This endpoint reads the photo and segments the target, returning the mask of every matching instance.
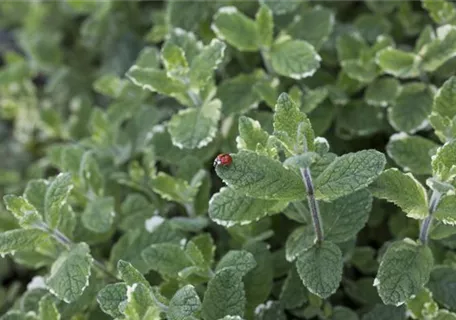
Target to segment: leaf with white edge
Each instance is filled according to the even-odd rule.
[[[231,268],[227,268],[218,272],[209,282],[204,297],[202,307],[202,315],[205,320],[217,320],[228,315],[243,317],[246,301],[244,287],[241,275],[235,270]]]
[[[70,173],[60,173],[51,183],[48,188],[46,192],[44,201],[45,211],[45,219],[48,224],[52,229],[58,226],[61,217],[60,212],[63,206],[67,204],[67,199],[73,187]]]
[[[449,1],[443,0],[422,0],[422,6],[426,9],[433,20],[437,23],[441,25],[448,23],[450,23],[456,19],[456,9],[453,3]]]
[[[159,194],[163,198],[167,200],[175,201],[179,203],[184,204],[191,203],[196,195],[198,190],[197,188],[191,187],[187,181],[167,174],[163,172],[159,172],[157,176],[153,178],[151,183],[153,191]]]
[[[331,242],[327,241],[323,241],[322,243],[317,243],[311,248],[300,255],[296,263],[298,273],[303,283],[309,291],[324,299],[332,295],[337,289],[342,279],[342,274],[343,264],[342,253],[338,246]]]
[[[369,104],[375,106],[386,107],[391,104],[392,104],[398,95],[400,90],[400,83],[397,79],[389,77],[385,77],[383,78],[377,79],[370,83],[367,88],[364,95],[364,100]]]
[[[237,192],[251,197],[270,200],[296,200],[305,198],[304,186],[301,178],[295,171],[285,168],[280,162],[265,156],[259,155],[250,151],[241,150],[238,154],[231,154],[233,162],[228,166],[217,166],[216,171],[219,177],[221,177],[226,184]]]
[[[437,28],[437,38],[425,46],[420,50],[420,54],[422,58],[421,64],[424,71],[430,72],[434,71],[441,66],[447,61],[452,58],[456,55],[456,26],[445,25]]]
[[[92,201],[88,203],[81,217],[81,220],[85,228],[92,231],[96,233],[104,233],[109,231],[114,221],[115,214],[114,207],[115,203],[113,197],[105,197],[101,198],[97,198]]]
[[[287,32],[292,38],[307,41],[318,50],[327,40],[333,30],[335,22],[335,16],[333,11],[327,8],[316,6],[308,7],[299,11],[295,18],[287,28]]]
[[[331,201],[343,196],[350,194],[366,187],[374,181],[381,173],[386,163],[385,155],[375,150],[363,150],[355,153],[349,153],[337,158],[321,173],[315,181],[315,195],[318,200]]]
[[[140,283],[147,287],[151,287],[149,283],[145,278],[132,264],[128,262],[123,260],[119,260],[117,264],[117,267],[120,278],[124,281],[126,285],[130,286],[136,283]]]
[[[285,245],[286,251],[286,260],[290,262],[294,261],[297,258],[304,252],[312,247],[316,243],[316,238],[314,230],[310,224],[305,226],[299,227],[292,232],[288,237]]]
[[[256,267],[257,264],[254,257],[250,252],[243,250],[229,250],[222,258],[217,265],[215,272],[217,273],[227,268],[231,268],[234,270],[242,277],[248,273],[251,270]]]
[[[256,84],[259,79],[260,73],[256,72],[248,74],[240,74],[225,80],[217,87],[217,96],[222,102],[222,111],[224,115],[241,114],[249,111],[249,110],[257,108],[260,100],[259,95],[251,88]]]
[[[192,318],[195,314],[201,307],[201,302],[199,297],[195,289],[192,285],[186,285],[177,291],[171,299],[169,305],[169,309],[167,313],[169,320],[188,320]]]
[[[184,50],[186,59],[190,64],[199,53],[203,47],[203,43],[197,40],[196,35],[192,32],[179,28],[173,28],[169,33],[169,37],[167,41],[168,42],[176,45]]]
[[[155,47],[151,46],[147,46],[141,50],[135,62],[136,65],[140,67],[149,68],[159,68],[160,66],[160,54],[159,50]]]
[[[412,317],[417,319],[424,318],[430,318],[434,319],[437,314],[439,307],[437,303],[433,300],[432,296],[432,292],[427,288],[423,288],[418,294],[406,302],[406,306]]]
[[[278,139],[282,141],[290,154],[300,153],[303,151],[314,151],[314,140],[315,138],[311,123],[306,115],[300,111],[298,107],[288,94],[282,93],[278,99],[275,108],[274,119],[273,117],[274,134]],[[305,142],[306,146],[302,146]]]
[[[237,192],[230,188],[222,187],[219,192],[213,195],[209,203],[208,214],[211,219],[218,224],[228,227],[239,224],[241,225],[250,223],[259,220],[269,214],[274,208],[278,201],[261,199],[249,197]]]
[[[451,312],[447,310],[439,310],[436,316],[431,319],[436,320],[456,320],[456,313]]]
[[[419,76],[418,62],[419,62],[418,56],[412,52],[408,52],[393,48],[389,47],[378,52],[376,56],[376,62],[385,73],[390,74],[396,77],[401,78],[414,78]]]
[[[127,320],[141,320],[145,319],[152,320],[160,320],[160,311],[155,304],[150,291],[147,287],[140,283],[136,283],[131,286],[127,286],[127,300],[123,301],[119,307],[120,310]]]
[[[318,54],[313,46],[307,42],[302,40],[297,40],[285,39],[285,40],[273,43],[270,54],[272,68],[280,75],[298,80],[312,76],[320,66],[321,57]]]
[[[349,195],[339,198],[332,202],[328,203],[322,202],[320,205],[320,212],[323,223],[325,239],[332,242],[340,243],[348,240],[354,238],[357,234],[365,225],[367,223],[372,206],[373,197],[365,188]]]
[[[432,157],[432,163],[433,175],[438,178],[442,181],[451,181],[456,175],[456,139],[446,143],[441,147],[437,149],[437,153]]]
[[[416,174],[428,175],[432,173],[431,160],[431,156],[436,150],[439,145],[431,140],[418,136],[410,136],[405,133],[398,133],[391,136],[386,148],[389,157],[393,159],[404,171],[410,171]]]
[[[13,215],[18,221],[20,225],[24,227],[28,227],[32,226],[36,224],[42,223],[42,218],[34,206],[33,206],[24,198],[20,196],[10,195],[5,195],[3,198],[6,207]]]
[[[52,296],[48,294],[43,297],[39,302],[39,319],[42,320],[60,320],[61,316],[58,309],[52,298]]]
[[[350,60],[343,60],[341,63],[343,70],[349,78],[353,79],[362,83],[370,83],[378,76],[379,72],[377,65],[372,61],[364,62],[360,60],[356,59],[352,59]]]
[[[147,264],[151,269],[156,271],[163,275],[173,277],[177,277],[179,272],[183,269],[192,265],[191,261],[185,252],[180,245],[168,243],[163,243],[161,244],[154,244],[150,246],[143,250],[141,254],[143,258]]]
[[[260,3],[269,7],[274,14],[281,15],[292,12],[298,8],[301,3],[301,1],[285,1],[265,0],[260,0]]]
[[[456,115],[456,76],[454,76],[449,79],[445,81],[441,88],[437,91],[434,97],[433,105],[432,110],[442,116],[447,117],[451,119]]]
[[[214,71],[222,61],[226,47],[225,43],[217,39],[213,39],[210,44],[204,47],[191,63],[189,72],[190,84],[193,88],[203,88],[212,77]]]
[[[404,85],[399,95],[396,100],[389,109],[388,116],[390,124],[397,130],[412,133],[424,129],[428,122],[428,117],[432,111],[433,97],[433,93],[429,87],[422,83],[415,82]]]
[[[295,266],[292,266],[284,283],[281,290],[280,295],[280,300],[286,309],[294,309],[300,307],[307,302],[308,298],[308,293],[301,280]]]
[[[371,136],[376,133],[384,131],[386,126],[384,112],[383,108],[379,108],[368,104],[360,99],[358,100],[353,100],[344,107],[344,111],[338,115],[336,126],[337,133],[341,138],[350,140],[354,138],[366,136]]]
[[[456,225],[456,195],[452,194],[450,196],[450,194],[443,197],[438,204],[436,209],[433,215],[436,219],[446,224],[452,225]]]
[[[255,309],[255,320],[287,320],[287,317],[283,309],[283,308],[282,304],[278,301],[274,301],[270,300],[262,304],[258,305]]]
[[[48,182],[43,179],[35,179],[37,180],[32,180],[27,183],[27,186],[24,192],[24,198],[33,206],[34,206],[41,215],[44,215],[45,209],[45,205],[44,201],[46,192],[48,186]]]
[[[395,204],[401,208],[406,213],[408,217],[415,219],[424,219],[428,214],[428,203],[426,190],[420,182],[410,173],[405,174],[395,168],[392,168],[384,171],[372,185],[369,188],[375,197],[386,200]]]
[[[166,42],[163,46],[161,50],[161,57],[166,70],[167,74],[170,78],[179,79],[185,77],[189,70],[188,64],[185,56],[185,52],[181,48],[176,45],[169,42]]]
[[[272,11],[265,5],[261,5],[255,16],[255,21],[258,32],[258,38],[261,46],[268,48],[272,45],[273,38],[274,32],[274,24]]]
[[[201,108],[189,108],[180,111],[172,117],[168,124],[168,132],[170,133],[173,144],[182,149],[190,149],[201,148],[209,144],[215,137],[218,129],[217,125],[221,115],[221,100],[216,99],[206,103]]]
[[[218,37],[231,45],[241,51],[258,51],[260,43],[259,34],[255,21],[246,16],[235,7],[233,6],[221,7],[214,16],[214,19],[211,28]]]
[[[454,289],[456,285],[456,269],[451,266],[438,266],[432,270],[428,285],[427,286],[431,291],[435,300],[441,305],[446,308],[452,310],[456,310],[456,292]]]
[[[127,299],[127,285],[124,283],[116,283],[114,284],[110,284],[106,285],[103,289],[101,289],[97,295],[97,301],[102,311],[114,318],[121,318],[122,314],[119,309],[119,305],[125,300]]]
[[[429,247],[421,245],[407,238],[403,240],[395,242],[389,246],[383,257],[374,284],[377,288],[383,303],[397,306],[401,305],[414,295],[418,294],[428,281],[433,265],[433,256]]]
[[[46,283],[51,293],[67,303],[71,303],[81,296],[85,289],[89,284],[89,280],[93,259],[90,254],[89,246],[85,243],[81,243],[74,245],[68,252],[63,252],[53,264],[51,268],[50,274],[46,280]]]
[[[42,230],[34,229],[16,229],[10,230],[4,232],[0,232],[0,255],[11,254],[15,253],[16,251],[20,251],[33,250],[39,246],[42,242],[48,238],[48,234]]]
[[[238,149],[244,149],[248,150],[255,151],[258,144],[266,146],[269,136],[269,134],[261,128],[261,124],[257,121],[245,116],[241,116],[238,121],[239,121],[238,129],[239,131],[239,136],[236,140]]]

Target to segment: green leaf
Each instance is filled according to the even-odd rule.
[[[185,53],[186,60],[191,63],[195,57],[199,54],[203,47],[203,43],[197,40],[196,35],[192,32],[179,28],[175,28],[169,32],[169,37],[167,42],[174,44],[181,48]]]
[[[179,272],[183,269],[187,267],[191,266],[191,262],[189,258],[185,252],[180,245],[168,243],[163,243],[161,244],[154,244],[143,250],[141,255],[149,267],[149,268],[158,272],[163,275],[171,277],[177,277]]]
[[[432,173],[431,160],[431,156],[439,145],[431,140],[418,136],[410,136],[405,133],[399,133],[391,136],[386,148],[389,157],[393,159],[403,170],[412,172],[416,174],[424,175],[428,175]]]
[[[329,91],[327,87],[320,87],[312,90],[307,90],[303,96],[301,110],[306,113],[309,113],[316,109],[328,96],[329,95]]]
[[[0,232],[0,255],[4,256],[4,255],[9,253],[13,254],[17,251],[33,250],[38,247],[41,243],[45,241],[48,237],[47,233],[41,230],[35,229],[16,229],[7,231],[3,232]]]
[[[3,198],[6,207],[13,215],[18,221],[21,226],[25,227],[29,227],[38,224],[42,222],[42,218],[34,206],[32,206],[25,198],[12,195],[5,195]]]
[[[257,27],[254,21],[242,13],[234,6],[221,7],[214,16],[214,19],[211,27],[214,32],[220,39],[224,40],[236,48],[241,51],[258,51],[260,42],[259,33]]]
[[[139,54],[135,62],[136,65],[140,67],[149,68],[159,68],[160,66],[160,53],[156,47],[151,46],[147,46],[142,49]]]
[[[453,76],[444,82],[441,88],[435,93],[432,109],[435,112],[444,117],[447,117],[451,119],[456,115],[456,76]]]
[[[312,76],[320,66],[321,57],[319,56],[314,47],[307,42],[302,40],[296,40],[286,39],[274,43],[271,49],[270,56],[272,68],[280,75],[299,80],[305,78]]]
[[[156,320],[160,320],[160,311],[155,305],[150,291],[147,287],[140,283],[136,283],[131,286],[127,286],[127,300],[123,301],[119,308],[122,313],[126,316],[126,319],[133,320],[141,320],[145,319]]]
[[[51,228],[54,228],[58,226],[61,217],[60,212],[63,206],[67,204],[67,199],[71,190],[73,187],[70,173],[60,173],[51,183],[48,188],[46,192],[44,201],[45,211],[45,217],[46,221]]]
[[[437,303],[433,300],[432,295],[429,289],[423,288],[418,294],[411,299],[407,301],[406,305],[408,310],[414,318],[430,318],[434,319],[437,314],[439,307]]]
[[[217,88],[217,96],[222,102],[222,110],[224,115],[242,114],[252,109],[256,109],[259,103],[260,99],[257,93],[252,88],[258,81],[260,74],[261,73],[256,72],[248,74],[240,74],[234,77],[229,78],[222,82]]]
[[[292,262],[304,252],[311,248],[315,244],[316,240],[315,233],[311,225],[308,225],[296,228],[288,237],[285,245],[286,251],[286,257],[287,261]]]
[[[142,274],[130,263],[126,261],[120,260],[119,260],[117,264],[117,268],[119,273],[120,278],[124,281],[126,285],[131,286],[135,284],[136,283],[140,283],[149,289],[150,285],[149,283]]]
[[[162,172],[160,172],[157,176],[152,179],[152,189],[157,193],[161,195],[164,199],[174,201],[183,204],[191,203],[196,195],[198,189],[189,185],[189,184],[186,180],[180,179]]]
[[[337,306],[333,309],[331,320],[357,320],[359,319],[357,313],[347,307]]]
[[[437,314],[433,319],[436,320],[456,320],[456,313],[449,312],[448,310],[439,310]]]
[[[307,295],[308,293],[301,280],[300,279],[295,266],[293,266],[290,270],[286,279],[282,287],[280,294],[280,300],[286,309],[294,309],[300,307],[308,301]]]
[[[46,280],[46,283],[51,293],[67,303],[71,303],[80,297],[89,284],[89,280],[93,259],[90,254],[89,246],[85,243],[80,243],[75,245],[68,251],[61,254],[57,260],[53,263],[50,274]]]
[[[327,298],[333,294],[339,286],[342,276],[343,263],[342,254],[338,246],[328,241],[323,241],[325,242],[315,244],[313,247],[303,253],[298,259],[296,263],[297,270],[301,279],[308,290],[313,293],[322,298]]]
[[[372,206],[373,199],[371,195],[366,189],[363,189],[346,196],[339,198],[332,202],[328,203],[322,202],[320,205],[320,212],[323,223],[325,238],[326,240],[340,243],[354,238],[357,234],[365,225],[367,223]]]
[[[183,77],[185,77],[189,70],[188,64],[185,56],[185,52],[181,48],[174,44],[167,42],[162,46],[161,52],[161,57],[166,70],[167,74],[170,78],[177,79],[177,80]]]
[[[47,181],[43,179],[39,179],[35,180],[30,180],[27,184],[27,186],[24,192],[24,197],[32,206],[36,208],[38,212],[42,215],[44,215],[45,209],[45,196],[48,185]]]
[[[210,44],[203,48],[197,56],[191,62],[189,75],[190,83],[193,88],[203,88],[212,77],[213,72],[222,61],[223,59],[226,46],[223,42],[217,39],[213,39]]]
[[[283,143],[289,153],[294,154],[304,151],[314,151],[314,134],[311,123],[305,114],[301,112],[296,104],[286,93],[282,93],[279,97],[276,104],[275,109],[273,127],[274,125],[274,133]],[[305,142],[306,146],[302,146]]]
[[[245,276],[249,271],[256,267],[256,262],[253,255],[250,252],[242,250],[231,250],[224,255],[217,265],[216,269],[216,273],[227,268],[231,268],[235,270],[241,277]]]
[[[260,155],[250,151],[243,150],[236,154],[230,154],[233,160],[230,166],[217,166],[216,171],[219,177],[230,187],[237,192],[248,196],[262,199],[279,200],[295,200],[305,198],[304,186],[300,176],[294,171],[287,169],[279,162],[268,157]]]
[[[394,168],[384,171],[374,183],[369,188],[375,197],[392,202],[401,208],[406,213],[408,217],[415,219],[424,219],[428,214],[428,205],[426,189],[421,184],[411,173],[405,174]]]
[[[444,0],[422,0],[422,6],[426,9],[433,20],[437,23],[442,25],[450,22],[456,18],[456,10],[455,6],[451,2]]]
[[[377,286],[378,291],[381,298],[384,303],[398,306],[402,304],[407,300],[418,293],[428,281],[433,265],[433,258],[432,253],[429,247],[418,244],[409,239],[405,239],[391,244],[383,256],[374,285]]]
[[[349,153],[337,158],[319,175],[315,182],[315,195],[318,200],[331,201],[343,196],[350,194],[366,187],[374,181],[380,174],[385,166],[386,160],[383,154],[374,150],[364,150],[354,153]]]
[[[287,33],[293,38],[307,41],[318,50],[326,41],[330,35],[334,27],[335,21],[335,16],[333,11],[324,7],[314,6],[312,7],[307,7],[299,12],[295,17],[293,22],[287,27]]]
[[[301,3],[301,1],[284,1],[264,0],[260,0],[260,3],[269,7],[274,14],[281,15],[292,12],[292,11],[296,10]]]
[[[390,305],[376,304],[372,310],[365,314],[362,318],[362,320],[406,320],[407,317],[405,307],[395,307]]]
[[[269,48],[272,44],[274,32],[274,24],[272,11],[265,5],[261,5],[259,9],[256,14],[255,19],[256,26],[258,33],[259,44],[264,47]]]
[[[204,104],[201,108],[190,108],[182,110],[173,116],[168,124],[168,128],[173,144],[182,149],[188,149],[201,148],[207,145],[215,138],[217,131],[217,125],[221,115],[221,100],[216,99]]]
[[[400,89],[400,84],[398,80],[394,78],[388,77],[377,79],[370,83],[367,88],[364,95],[364,100],[369,104],[375,106],[386,107],[394,102],[399,93]]]
[[[443,65],[447,61],[455,56],[456,52],[456,27],[454,26],[445,25],[438,28],[436,34],[437,32],[437,38],[422,48],[419,53],[420,53],[422,60],[421,64],[424,71],[432,72]]]
[[[186,285],[177,291],[170,301],[169,305],[169,309],[167,313],[169,320],[187,320],[192,318],[195,314],[201,307],[201,302],[197,293],[192,285]]]
[[[456,284],[456,269],[451,266],[438,266],[432,270],[430,277],[429,282],[427,286],[431,291],[435,300],[441,305],[448,309],[455,310],[456,308],[456,292],[454,288]]]
[[[85,210],[81,216],[81,220],[85,228],[92,231],[96,233],[104,233],[109,231],[114,221],[115,216],[114,205],[114,197],[105,197],[103,198],[98,198],[88,203]]]
[[[59,320],[61,316],[59,312],[55,303],[50,295],[45,295],[39,302],[39,319],[42,320]]]
[[[413,53],[400,50],[390,47],[382,50],[377,53],[376,58],[376,62],[385,73],[390,74],[396,77],[405,79],[410,78],[414,78],[419,76],[419,72],[418,65],[419,60],[417,55]]]
[[[451,181],[456,175],[456,139],[446,143],[441,147],[437,149],[437,153],[432,158],[432,163],[433,175],[438,178],[442,181]]]
[[[124,283],[116,283],[114,284],[109,284],[104,287],[97,295],[97,301],[102,311],[114,318],[118,318],[122,316],[122,315],[119,309],[121,302],[127,299],[127,285]]]
[[[361,56],[362,52],[366,51],[368,48],[367,42],[364,39],[359,32],[352,32],[348,33],[345,33],[339,36],[336,41],[336,45],[338,57],[340,61],[343,61],[357,59]]]
[[[239,224],[247,224],[261,219],[274,209],[274,206],[278,204],[278,201],[259,199],[246,196],[233,190],[233,189],[224,187],[217,193],[213,195],[209,203],[209,207],[208,214],[211,219],[218,224],[228,227]]]
[[[261,128],[261,124],[257,121],[247,117],[241,116],[238,121],[239,121],[239,136],[236,140],[238,149],[244,149],[248,150],[255,151],[258,145],[259,144],[265,146],[267,145],[269,134]]]
[[[373,81],[377,77],[378,73],[378,69],[376,65],[373,61],[364,62],[357,59],[353,59],[349,60],[344,60],[340,63],[346,75],[351,78],[362,83],[369,83]]]
[[[436,219],[446,224],[452,225],[456,225],[456,195],[452,194],[448,194],[441,199],[433,215]]]
[[[227,315],[243,317],[244,313],[244,310],[246,302],[244,287],[240,274],[235,270],[231,268],[228,268],[218,271],[213,278],[209,281],[202,305],[202,315],[205,320],[217,320]]]
[[[258,305],[256,309],[255,310],[255,320],[287,320],[287,317],[280,302],[270,300],[266,302],[266,303]]]

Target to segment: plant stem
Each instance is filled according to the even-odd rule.
[[[432,224],[433,218],[433,214],[440,200],[441,195],[438,191],[434,190],[431,196],[430,200],[429,209],[429,213],[421,225],[419,238],[420,240],[423,244],[427,244],[428,241],[430,228]]]
[[[300,170],[306,188],[307,194],[307,198],[311,215],[313,225],[316,236],[317,242],[321,242],[324,240],[324,236],[322,223],[319,210],[319,206],[314,194],[314,188],[312,180],[311,173],[309,168],[301,168]]]

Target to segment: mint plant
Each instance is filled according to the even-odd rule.
[[[253,320],[319,319],[324,320],[456,320],[456,139],[456,78],[454,74],[456,46],[456,6],[448,0],[394,1],[203,1],[124,2],[67,0],[58,2],[0,2],[0,148],[3,155],[0,168],[0,319]]]

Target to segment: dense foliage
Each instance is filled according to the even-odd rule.
[[[456,19],[456,6],[447,0],[398,1],[169,1],[161,2],[64,0],[60,1],[0,2],[0,108],[0,192],[3,199],[0,210],[0,319],[257,320],[316,319],[349,320],[456,319]],[[214,163],[218,153],[227,154]]]

